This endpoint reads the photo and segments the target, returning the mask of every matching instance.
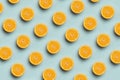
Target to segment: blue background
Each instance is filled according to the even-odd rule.
[[[109,58],[110,54],[113,50],[120,49],[120,37],[116,36],[114,33],[113,28],[114,30],[114,25],[118,22],[120,22],[120,0],[100,0],[100,2],[94,4],[92,3],[88,0],[81,0],[83,1],[85,5],[85,9],[82,13],[77,15],[73,14],[70,10],[70,4],[73,0],[54,0],[53,6],[49,9],[47,10],[43,10],[39,7],[38,2],[38,0],[20,0],[19,4],[12,5],[6,0],[0,0],[0,2],[2,2],[4,6],[4,10],[2,14],[0,14],[0,47],[4,46],[8,46],[12,48],[13,52],[13,55],[11,59],[7,61],[4,61],[0,60],[0,80],[42,80],[42,72],[47,68],[51,68],[55,69],[57,73],[57,77],[56,80],[73,80],[74,75],[81,73],[87,75],[88,79],[91,80],[120,80],[120,65],[114,65],[114,64],[110,62]],[[91,68],[93,63],[97,61],[101,61],[105,63],[107,67],[107,70],[103,76],[98,77],[92,74]],[[65,40],[64,35],[66,30],[73,27],[79,30],[80,35],[79,40],[74,43],[70,43]],[[59,66],[59,62],[62,58],[67,56],[73,58],[75,64],[73,69],[71,71],[65,72],[61,70]],[[38,38],[33,34],[33,30],[34,26],[39,23],[44,23],[48,26],[49,32],[48,30],[48,35],[43,38]],[[96,44],[96,38],[99,33],[105,33],[111,36],[111,42],[109,46],[105,48],[99,48]],[[50,55],[46,50],[46,45],[49,40],[57,40],[61,43],[61,47],[62,47],[59,53],[55,55]],[[22,77],[18,78],[13,77],[10,73],[10,67],[15,63],[21,63],[25,66],[26,70],[24,75]],[[85,17],[87,17],[88,16],[92,16],[96,18],[98,23],[98,24],[95,30],[91,31],[87,31],[83,29],[82,23]],[[110,20],[105,20],[101,18],[100,13],[100,9],[105,5],[109,5],[113,6],[115,10],[115,14],[113,18]],[[31,7],[35,12],[35,16],[32,21],[28,22],[25,22],[20,19],[20,10],[25,7]],[[91,46],[93,50],[93,54],[91,58],[87,60],[82,60],[78,55],[78,50],[81,45],[87,45]],[[3,21],[8,18],[16,19],[17,23],[17,29],[12,33],[7,33],[3,31],[2,26]],[[42,53],[44,57],[43,61],[40,65],[36,66],[32,66],[29,62],[28,60],[29,54],[34,51],[38,51]],[[31,43],[29,47],[25,49],[19,49],[16,45],[16,39],[20,34],[25,34],[29,36],[31,40]],[[65,24],[61,26],[57,26],[53,24],[52,19],[52,15],[58,11],[63,11],[67,16],[67,20]]]

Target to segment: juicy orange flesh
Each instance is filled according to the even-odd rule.
[[[39,64],[42,60],[42,55],[41,54],[37,52],[33,52],[30,56],[30,61],[31,63],[37,65],[35,64]]]
[[[48,44],[48,51],[51,52],[55,52],[59,51],[60,48],[60,44],[56,41],[50,41]]]
[[[91,56],[92,52],[92,49],[88,46],[82,46],[80,49],[79,53],[81,57],[85,58],[89,58],[87,57]]]
[[[95,19],[90,17],[89,17],[85,19],[84,24],[85,28],[89,29],[90,30],[94,29],[96,27],[97,23]]]
[[[72,68],[74,63],[73,62],[71,59],[67,58],[63,58],[61,61],[61,66],[64,70],[68,70]]]
[[[75,13],[79,13],[83,11],[84,7],[84,5],[82,1],[76,0],[72,2],[71,7],[72,11]]]
[[[2,47],[0,50],[0,58],[4,59],[5,60],[9,59],[12,55],[12,52],[10,48],[6,47]]]
[[[14,30],[16,27],[16,22],[15,21],[11,19],[7,19],[3,24],[3,29],[4,27],[5,31],[10,32],[14,31]]]
[[[110,39],[108,35],[102,34],[100,35],[99,35],[97,39],[98,41],[98,45],[102,46],[106,46],[110,43]]]
[[[29,45],[30,41],[30,39],[26,36],[22,36],[24,35],[20,36],[19,36],[17,40],[18,46],[23,47],[25,47]]]
[[[66,20],[66,17],[64,13],[62,12],[56,12],[53,16],[53,22],[58,25],[62,25]]]
[[[23,65],[19,64],[14,64],[12,67],[12,72],[14,76],[22,76],[23,72],[24,74],[24,70],[25,70]]]
[[[116,63],[120,63],[120,51],[114,51],[113,53],[112,51],[111,58],[112,62]]]
[[[35,34],[38,36],[45,36],[47,34],[48,30],[47,31],[47,26],[43,24],[39,24],[35,26]]]
[[[77,39],[79,35],[78,31],[74,29],[69,29],[68,31],[67,29],[66,36],[67,40],[73,41]]]
[[[39,0],[39,3],[41,7],[46,9],[50,8],[52,4],[52,0]]]
[[[21,12],[21,17],[25,20],[31,20],[33,18],[34,14],[33,10],[30,8],[24,8]]]
[[[105,18],[111,18],[114,14],[114,9],[113,8],[109,6],[106,6],[102,8],[102,16]]]
[[[94,68],[93,72],[98,75],[100,75],[104,73],[106,69],[104,64],[100,63],[95,63],[93,67],[94,67]]]
[[[48,69],[44,71],[43,74],[43,78],[46,80],[54,80],[56,76],[56,75],[55,71],[51,69]]]
[[[86,75],[80,74],[79,74],[75,76],[74,80],[87,80],[87,79]]]

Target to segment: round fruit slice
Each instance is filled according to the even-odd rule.
[[[15,4],[19,2],[19,0],[8,0],[11,4]]]
[[[114,8],[111,6],[104,6],[101,10],[101,14],[103,18],[108,19],[109,19],[113,17],[115,12],[114,13]]]
[[[43,61],[43,57],[41,53],[37,52],[32,52],[29,57],[29,62],[33,65],[38,65]]]
[[[76,14],[80,13],[84,10],[84,6],[85,7],[83,2],[81,1],[83,0],[73,0],[73,2],[71,4],[71,11]]]
[[[79,48],[79,56],[84,59],[87,59],[91,57],[92,53],[92,48],[90,46],[86,45],[85,45]]]
[[[30,45],[30,41],[29,37],[25,35],[22,35],[18,37],[17,40],[17,46],[20,48],[26,48]]]
[[[102,62],[97,62],[93,64],[92,69],[93,73],[98,76],[103,75],[105,73],[106,69],[106,67],[104,63]]]
[[[53,22],[57,25],[63,25],[66,21],[66,15],[62,12],[56,12],[53,16]]]
[[[56,76],[56,72],[52,69],[48,69],[44,70],[42,75],[44,80],[55,80]]]
[[[0,13],[2,13],[4,8],[2,3],[0,1]]]
[[[61,47],[59,42],[55,40],[52,40],[48,42],[47,47],[47,51],[51,54],[55,54],[59,52]]]
[[[28,8],[23,8],[21,11],[21,18],[25,21],[29,21],[33,19],[34,15],[34,10],[30,8],[26,7]]]
[[[4,31],[9,32],[13,32],[16,28],[17,24],[16,26],[16,21],[12,19],[6,19],[3,23],[3,27]]]
[[[82,74],[77,74],[74,78],[74,80],[88,80],[86,75]]]
[[[115,50],[111,53],[110,58],[110,60],[115,64],[120,64],[120,51],[119,50]]]
[[[24,74],[25,70],[24,66],[21,64],[17,64],[19,63],[12,65],[11,70],[12,75],[16,77],[20,77]]]
[[[114,31],[116,35],[120,36],[120,22],[116,24],[114,28]]]
[[[79,34],[78,30],[74,29],[75,28],[71,28],[67,30],[65,34],[66,40],[70,42],[74,42],[79,38]]]
[[[39,4],[42,9],[48,9],[52,6],[53,2],[53,0],[39,0]]]
[[[94,17],[89,17],[85,18],[85,19],[83,23],[84,28],[87,30],[91,30],[95,29],[97,25],[97,21],[96,20]]]
[[[103,47],[107,47],[110,43],[110,39],[109,35],[105,34],[100,34],[97,38],[97,42],[98,46]]]
[[[90,1],[94,3],[99,2],[99,0],[92,0]]]
[[[74,65],[74,61],[70,58],[68,57],[63,58],[60,62],[60,65],[61,69],[65,70],[63,71],[68,71],[72,69]]]
[[[46,25],[44,24],[37,24],[34,29],[34,32],[37,37],[43,37],[48,33],[48,29]]]
[[[2,60],[6,60],[10,59],[12,55],[12,51],[11,48],[7,47],[4,47],[0,48],[0,57]]]

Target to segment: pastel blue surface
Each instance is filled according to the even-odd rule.
[[[4,61],[0,60],[0,80],[42,80],[42,71],[48,68],[52,68],[57,71],[57,76],[56,80],[73,80],[74,75],[81,73],[87,75],[88,79],[91,80],[120,80],[120,65],[115,65],[110,62],[109,58],[111,51],[115,50],[116,49],[120,49],[120,37],[116,36],[113,31],[114,25],[118,22],[120,22],[120,0],[102,0],[98,3],[93,4],[88,0],[81,0],[83,1],[85,5],[85,9],[82,13],[77,15],[73,14],[70,10],[70,4],[73,0],[54,0],[54,4],[53,5],[50,9],[46,10],[42,10],[39,6],[38,4],[38,0],[20,0],[19,4],[12,5],[6,0],[0,0],[0,2],[2,2],[4,6],[4,11],[0,16],[0,47],[4,46],[8,46],[12,48],[13,52],[13,55],[11,59],[7,61]],[[92,74],[91,68],[93,63],[97,61],[101,61],[105,63],[107,67],[107,70],[103,76],[98,77]],[[98,27],[94,30],[89,32],[83,29],[82,23],[85,17],[87,17],[88,16],[92,16],[96,18],[98,22]],[[79,40],[74,43],[70,43],[65,40],[64,35],[66,30],[73,27],[79,30],[80,35]],[[33,30],[34,26],[39,23],[45,23],[48,27],[49,30],[48,35],[43,38],[38,38],[33,34]],[[105,33],[111,36],[111,44],[106,48],[99,48],[96,44],[96,38],[99,33]],[[59,53],[55,55],[50,55],[46,50],[46,45],[49,40],[57,40],[61,43],[61,47],[62,47]],[[60,69],[59,64],[60,60],[64,57],[66,57],[67,56],[73,58],[75,64],[73,69],[71,71],[65,72]],[[113,6],[115,10],[115,13],[114,17],[110,20],[105,20],[101,18],[100,13],[100,9],[105,5],[109,5]],[[20,10],[25,7],[31,7],[35,12],[35,16],[32,21],[28,22],[25,22],[20,19]],[[16,19],[17,23],[17,28],[13,33],[9,33],[9,34],[3,31],[2,26],[3,21],[8,18]],[[91,46],[93,50],[93,54],[91,58],[87,60],[82,60],[78,55],[78,50],[81,45],[87,45]],[[34,51],[38,51],[42,53],[44,57],[44,59],[42,63],[38,66],[32,66],[29,62],[28,60],[29,54]],[[15,63],[20,63],[24,65],[26,69],[25,73],[22,77],[18,78],[13,77],[10,72],[10,67]],[[63,11],[67,16],[67,20],[65,24],[59,27],[53,24],[52,19],[52,15],[58,11]],[[16,39],[20,34],[24,34],[29,36],[31,40],[31,43],[29,47],[25,49],[19,49],[16,45]]]

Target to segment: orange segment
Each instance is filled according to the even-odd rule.
[[[41,53],[37,52],[32,52],[29,57],[29,62],[33,65],[38,65],[43,61],[43,57]]]
[[[37,37],[43,37],[48,33],[48,29],[46,25],[44,24],[37,24],[34,29],[34,32]]]
[[[94,17],[89,17],[85,18],[85,19],[83,23],[84,28],[87,30],[91,30],[95,29],[97,25],[97,21],[96,20]]]
[[[65,13],[61,12],[56,12],[53,16],[53,22],[57,25],[63,25],[66,21],[66,17]]]
[[[88,80],[86,75],[82,74],[77,74],[74,78],[74,80]]]
[[[116,35],[120,36],[120,22],[118,23],[114,26],[114,31]]]
[[[8,19],[3,22],[3,27],[4,31],[9,32],[13,32],[16,28],[17,24],[16,26],[16,21],[12,19]]]
[[[0,13],[2,13],[4,8],[2,3],[0,1]]]
[[[70,58],[68,57],[63,58],[60,62],[60,65],[61,69],[66,70],[64,71],[68,71],[72,69],[74,65],[74,61]]]
[[[17,40],[17,46],[20,48],[26,48],[30,45],[30,41],[29,37],[25,35],[22,35],[18,37]]]
[[[24,66],[21,64],[17,64],[19,63],[12,65],[11,70],[12,75],[16,77],[20,77],[24,74],[25,70]]]
[[[85,7],[83,2],[81,1],[83,0],[73,0],[73,2],[71,4],[71,11],[76,14],[80,13],[84,10],[84,6]]]
[[[11,48],[7,47],[4,47],[0,48],[0,57],[2,60],[6,60],[10,59],[12,55],[12,51]]]
[[[120,64],[120,51],[119,50],[115,50],[111,53],[110,58],[110,60],[115,64]]]
[[[19,2],[19,0],[8,0],[11,4],[15,4]]]
[[[100,34],[97,38],[97,42],[98,46],[103,47],[107,47],[110,43],[110,39],[109,35],[105,34]]]
[[[94,3],[99,2],[99,0],[92,0],[90,1]]]
[[[52,40],[48,42],[47,47],[47,51],[51,54],[55,54],[59,52],[61,47],[59,42],[54,40]]]
[[[104,74],[106,70],[106,67],[104,63],[100,62],[97,62],[93,64],[92,69],[92,70],[94,74],[99,76]]]
[[[52,69],[48,69],[44,70],[42,75],[44,80],[55,80],[56,76],[56,72]]]
[[[30,8],[26,7],[28,8],[23,8],[21,11],[21,18],[25,21],[29,21],[33,19],[34,15],[34,10]]]
[[[79,56],[84,59],[86,59],[90,58],[92,54],[92,50],[90,46],[86,45],[85,45],[79,48]]]
[[[53,3],[53,0],[39,0],[39,4],[42,9],[47,9],[51,7]]]
[[[115,12],[114,13],[114,8],[111,6],[104,6],[101,10],[101,14],[103,18],[108,19],[109,19],[113,17]]]
[[[70,42],[74,42],[79,38],[79,34],[78,30],[74,29],[75,28],[71,28],[67,30],[65,34],[66,40]]]

